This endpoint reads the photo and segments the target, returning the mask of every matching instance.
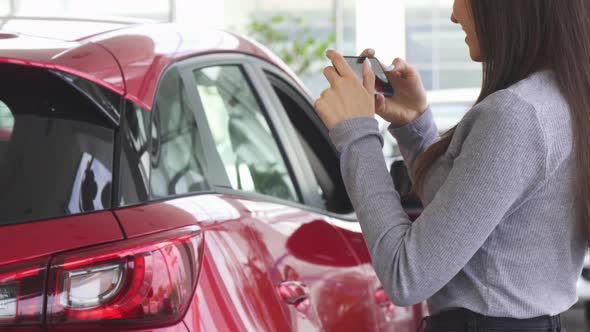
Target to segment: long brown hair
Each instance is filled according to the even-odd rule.
[[[567,101],[572,116],[576,177],[575,205],[578,218],[588,239],[590,239],[590,2],[586,0],[470,0],[470,10],[475,22],[476,31],[481,50],[483,66],[483,81],[481,93],[476,104],[494,92],[506,88],[542,68],[547,67],[553,69],[562,93]],[[438,142],[434,144],[417,159],[417,164],[414,174],[414,191],[421,192],[426,177],[433,163],[446,152],[454,134],[455,128],[443,134]]]

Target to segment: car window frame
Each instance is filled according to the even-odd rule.
[[[208,190],[198,191],[167,195],[160,197],[155,197],[152,195],[151,180],[153,168],[150,163],[148,187],[149,191],[148,196],[148,202],[154,202],[189,196],[193,196],[199,194],[209,194],[213,192],[213,188],[212,181],[220,181],[221,173],[214,170],[218,169],[219,165],[215,163],[215,156],[211,155],[211,150],[207,147],[213,143],[210,133],[209,127],[204,116],[198,107],[193,102],[193,98],[190,96],[191,92],[187,85],[185,75],[183,75],[182,61],[169,65],[162,73],[159,78],[152,105],[150,111],[150,127],[157,110],[156,107],[159,93],[164,77],[174,71],[176,71],[176,79],[179,79],[182,85],[182,91],[179,95],[184,96],[187,104],[191,107],[192,115],[197,125],[201,147],[204,153],[205,166],[203,164],[203,174],[211,186]],[[150,152],[152,148],[152,138],[150,134],[148,138],[149,144],[148,144]]]
[[[216,173],[215,180],[210,182],[214,191],[220,194],[227,194],[262,199],[287,205],[305,206],[311,201],[303,191],[300,181],[302,172],[297,163],[293,163],[293,157],[288,144],[285,144],[285,138],[279,121],[269,109],[273,107],[268,98],[269,93],[266,87],[259,84],[259,77],[256,71],[256,66],[252,61],[256,58],[240,53],[229,53],[225,52],[203,55],[183,60],[178,63],[180,73],[185,84],[186,95],[195,113],[196,119],[201,123],[203,135],[208,137],[203,142],[207,162],[211,167],[211,172]],[[197,85],[193,72],[197,70],[217,66],[236,66],[240,68],[260,108],[280,152],[295,190],[297,202],[255,192],[248,192],[234,189],[227,174],[222,160],[214,144],[212,132],[197,90],[189,88]]]
[[[258,57],[232,52],[217,52],[204,55],[198,55],[178,61],[168,66],[163,72],[161,78],[170,70],[176,67],[184,84],[185,93],[199,127],[199,133],[206,161],[205,176],[210,180],[211,188],[207,191],[187,193],[157,198],[149,197],[147,201],[128,205],[126,207],[159,202],[179,198],[211,194],[229,195],[248,199],[261,200],[296,208],[344,221],[348,225],[355,225],[358,221],[355,212],[340,214],[328,211],[322,207],[321,196],[316,192],[317,184],[313,171],[302,148],[297,144],[284,144],[288,142],[298,142],[295,130],[280,100],[266,76],[265,71],[280,77],[309,103],[312,104],[310,95],[291,77],[279,67]],[[276,132],[275,138],[288,169],[293,172],[290,176],[301,193],[302,202],[296,202],[254,192],[246,192],[233,189],[230,181],[224,170],[224,165],[215,147],[211,130],[196,89],[190,89],[188,84],[197,85],[192,70],[216,65],[240,65],[247,76],[254,91],[270,127]],[[154,96],[155,102],[160,86],[159,81]],[[150,112],[150,123],[154,111],[153,107],[146,111]],[[274,112],[268,112],[267,109],[274,109]],[[151,136],[148,141],[151,147]]]
[[[252,60],[256,67],[256,75],[266,91],[283,129],[285,140],[292,142],[299,142],[296,131],[279,97],[267,76],[267,72],[277,77],[294,90],[305,102],[312,108],[313,100],[309,93],[287,73],[282,69],[270,63],[259,59]],[[306,205],[307,209],[320,214],[336,218],[340,220],[351,222],[359,222],[354,211],[346,214],[342,214],[326,210],[323,206],[321,196],[317,193],[316,189],[318,185],[315,175],[303,147],[298,144],[291,144],[294,157],[291,162],[297,163],[303,172],[301,181],[305,186],[305,190],[310,197],[311,204]],[[326,135],[325,139],[329,139]],[[296,156],[303,156],[299,158]]]

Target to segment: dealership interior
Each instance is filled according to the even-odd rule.
[[[443,133],[455,126],[471,108],[479,96],[482,79],[482,65],[470,60],[468,48],[464,41],[464,32],[450,20],[453,0],[175,0],[0,0],[0,67],[3,54],[3,35],[14,34],[60,39],[70,41],[85,33],[90,36],[99,31],[109,31],[143,24],[173,23],[193,31],[215,29],[237,34],[276,54],[302,82],[303,90],[315,99],[330,85],[321,71],[331,62],[325,57],[325,50],[329,48],[346,55],[357,55],[367,48],[375,48],[377,58],[388,65],[396,57],[404,58],[416,68],[422,77],[439,131]],[[562,321],[568,332],[590,331],[590,259],[587,254],[585,265],[577,284],[578,302],[561,315]],[[227,67],[217,72],[213,70],[195,73],[195,81],[200,84],[198,92],[211,97],[213,88],[241,78],[242,72]],[[220,161],[235,163],[231,184],[247,185],[261,175],[250,171],[245,177],[236,160],[242,156],[227,156],[221,153]],[[379,120],[382,131],[385,135],[383,150],[386,161],[392,163],[402,157],[396,141],[386,132],[388,123]],[[10,316],[13,304],[3,301],[11,296],[12,288],[3,289],[3,266],[0,258],[0,331],[4,331],[1,320]],[[15,121],[8,106],[0,100],[0,144],[3,140],[3,131],[13,131]],[[272,101],[258,100],[253,94],[238,101],[248,106]],[[149,108],[138,98],[130,100],[139,114]],[[241,326],[224,326],[229,330],[250,330],[256,327],[248,324]],[[209,104],[218,107],[224,96],[220,94],[210,98]],[[274,191],[288,191],[294,197],[301,194],[290,185]],[[269,78],[268,90],[277,90],[282,86]],[[270,159],[280,150],[273,147],[263,154]],[[232,121],[231,114],[218,121],[225,124]],[[288,105],[282,95],[273,102]],[[248,121],[255,124],[262,117],[258,114]],[[88,171],[94,159],[84,159]],[[283,165],[280,172],[286,174],[292,170]],[[228,247],[241,247],[241,243],[227,243]],[[212,120],[209,126],[213,132],[217,129]],[[239,87],[245,92],[249,86],[245,83]],[[150,160],[140,157],[149,168]],[[263,125],[259,132],[271,131]],[[182,152],[166,152],[181,157]],[[82,303],[87,294],[80,291]],[[227,75],[225,82],[216,75]],[[215,139],[225,134],[214,132]],[[0,220],[0,233],[5,225]],[[104,268],[117,270],[117,265]],[[143,123],[139,115],[134,121]],[[72,22],[76,23],[75,32],[71,27]],[[177,102],[173,107],[184,107]],[[256,266],[252,265],[247,268],[255,270]],[[402,328],[390,331],[407,331]],[[83,302],[89,307],[94,304]],[[79,204],[73,201],[66,204]]]

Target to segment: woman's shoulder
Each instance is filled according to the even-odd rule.
[[[532,103],[511,89],[509,88],[497,91],[491,94],[475,105],[466,115],[462,122],[464,126],[470,127],[476,125],[487,127],[496,127],[496,129],[501,129],[509,124],[527,122],[538,122],[537,110]]]
[[[534,119],[540,122],[543,128],[549,122],[553,123],[557,120],[563,124],[569,122],[569,111],[568,104],[560,90],[553,71],[551,70],[544,70],[531,74],[526,78],[506,88],[492,93],[479,103],[474,106],[472,114],[473,118],[483,118],[489,121],[499,120],[503,119],[513,121],[531,121]]]
[[[568,110],[567,102],[561,91],[554,71],[550,69],[534,72],[526,78],[514,84],[506,89],[508,91],[518,96],[539,111],[543,111],[548,106],[553,109],[559,107],[566,111]]]
[[[511,136],[516,140],[540,140],[545,146],[549,161],[549,168],[553,167],[560,162],[569,157],[573,142],[572,129],[569,110],[567,102],[561,93],[556,80],[552,71],[544,71],[535,73],[511,86],[491,94],[475,106],[464,119],[466,128],[471,132],[476,128],[487,128],[482,130],[489,130],[490,134]]]

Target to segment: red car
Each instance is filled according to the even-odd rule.
[[[338,157],[312,107],[312,100],[296,77],[276,57],[253,42],[223,31],[185,31],[176,25],[156,24],[132,26],[71,40],[64,40],[0,31],[0,189],[0,331],[339,331],[414,331],[427,309],[424,303],[405,308],[393,306],[379,284],[339,173]]]

